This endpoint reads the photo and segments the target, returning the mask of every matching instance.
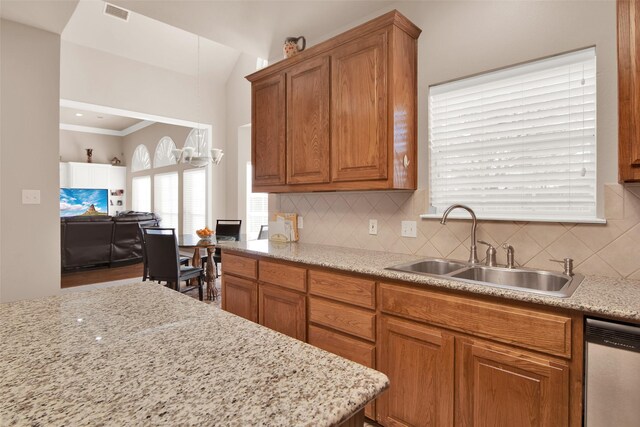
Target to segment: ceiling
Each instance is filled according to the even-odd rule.
[[[233,0],[221,1],[185,0],[181,1],[167,0],[111,0],[112,3],[154,19],[182,29],[244,52],[267,59],[281,56],[281,44],[286,37],[303,35],[309,40],[314,41],[361,18],[384,8],[388,9],[395,2],[384,0],[319,1],[315,0],[281,1],[255,1]]]
[[[128,117],[109,114],[93,112],[91,111],[60,106],[60,123],[68,125],[88,127],[119,132],[125,131],[126,129],[143,121],[143,120]],[[82,114],[82,116],[77,116],[77,114]]]
[[[80,0],[68,23],[62,32],[62,41],[79,45],[183,74],[196,75],[199,70],[203,74],[226,81],[240,54],[237,50],[201,37],[189,32],[136,13],[131,13],[127,22],[104,13],[105,2],[97,0]],[[200,42],[200,48],[198,52],[198,42]]]
[[[79,0],[59,0],[55,1],[47,0],[0,0],[0,17],[55,33],[59,34],[63,31]]]

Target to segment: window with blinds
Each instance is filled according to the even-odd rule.
[[[595,48],[590,48],[431,87],[429,97],[430,175],[430,214],[438,214],[454,203],[465,204],[473,208],[479,217],[489,219],[556,221],[596,221],[596,61]]]
[[[140,212],[151,212],[151,176],[142,176],[132,178],[132,210]]]
[[[268,225],[268,193],[252,193],[252,171],[251,162],[248,162],[246,168],[247,178],[246,176],[247,187],[246,220],[247,224],[246,228],[247,238],[250,240],[257,239],[261,227],[261,225]]]
[[[174,173],[158,174],[154,176],[154,212],[161,217],[161,226],[167,228],[173,228],[178,231],[179,222],[178,219],[178,211],[179,207],[178,202],[178,172],[172,172]]]
[[[183,176],[183,234],[195,234],[195,230],[203,228],[207,225],[206,222],[206,169],[195,169],[184,171]]]

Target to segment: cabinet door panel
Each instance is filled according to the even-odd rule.
[[[277,75],[253,84],[252,91],[252,141],[252,156],[254,184],[285,184],[285,82],[284,75]]]
[[[562,362],[554,362],[541,357],[518,352],[473,340],[460,339],[457,345],[457,382],[456,403],[457,425],[473,427],[508,427],[519,426],[556,427],[568,425],[568,408],[569,368]]]
[[[434,328],[415,323],[383,316],[381,323],[379,369],[388,376],[391,384],[389,390],[378,399],[379,415],[378,419],[384,426],[433,426],[444,427],[453,425],[453,417],[454,397],[453,393],[454,373],[454,339],[452,335]]]
[[[257,283],[252,281],[231,276],[227,274],[223,274],[222,279],[222,308],[227,311],[254,322],[258,322],[258,291]]]
[[[259,287],[259,323],[262,325],[297,339],[304,341],[306,340],[306,316],[305,295],[283,289],[276,286],[267,285],[261,283]]]
[[[304,62],[287,71],[287,183],[328,183],[330,177],[329,162],[329,57],[325,56]]]
[[[331,56],[332,90],[332,181],[350,181],[383,179],[387,178],[387,55],[387,32],[380,32],[357,40],[338,48]]]

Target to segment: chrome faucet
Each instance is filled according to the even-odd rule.
[[[451,211],[457,208],[460,208],[468,211],[472,218],[471,239],[469,262],[475,264],[480,263],[477,255],[476,233],[477,223],[477,219],[475,214],[473,210],[467,206],[458,204],[454,204],[447,208],[443,214],[440,224],[446,224],[447,218]]]

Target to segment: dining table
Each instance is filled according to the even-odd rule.
[[[213,256],[215,252],[216,245],[218,241],[236,241],[237,239],[232,236],[212,236],[204,239],[192,234],[183,234],[178,236],[178,246],[183,249],[193,249],[192,267],[201,267],[202,263],[202,258],[201,249],[206,249],[207,259],[205,273],[205,281],[207,288],[207,299],[214,300],[217,298],[217,290],[215,286],[215,266]]]

